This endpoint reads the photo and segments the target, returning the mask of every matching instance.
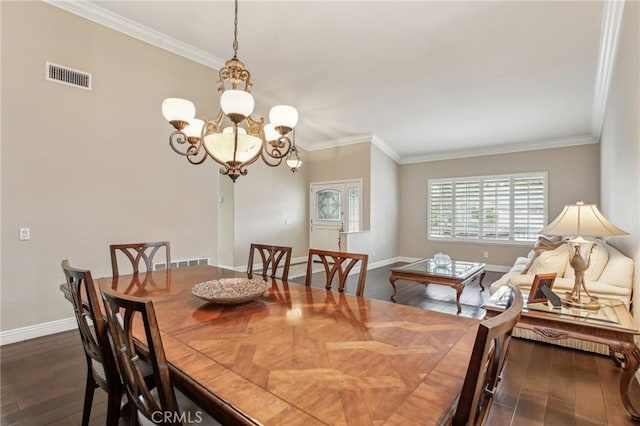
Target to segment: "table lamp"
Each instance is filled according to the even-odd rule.
[[[584,282],[584,272],[588,268],[590,255],[594,242],[582,237],[600,237],[630,235],[614,225],[601,214],[595,204],[585,204],[582,200],[573,205],[566,205],[558,217],[540,231],[540,234],[566,236],[573,236],[573,238],[567,241],[571,248],[571,255],[570,266],[574,269],[575,275],[574,287],[571,292],[567,292],[563,300],[564,304],[568,306],[596,310],[600,307],[597,297],[590,294],[587,289]],[[582,289],[587,297],[583,298]]]

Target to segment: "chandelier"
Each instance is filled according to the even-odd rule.
[[[298,150],[295,145],[294,129],[298,120],[298,112],[293,106],[279,105],[272,107],[269,113],[269,123],[265,124],[264,118],[255,119],[251,117],[254,107],[254,101],[251,91],[250,72],[246,69],[244,63],[237,58],[238,0],[235,0],[233,58],[225,62],[225,66],[219,70],[218,90],[221,94],[220,101],[220,111],[213,120],[195,118],[195,106],[191,101],[177,98],[166,98],[162,104],[162,114],[176,130],[168,137],[171,148],[180,155],[185,156],[191,164],[202,164],[208,156],[221,165],[220,174],[228,176],[235,182],[239,176],[248,174],[246,167],[253,163],[260,157],[268,166],[275,167],[283,162],[295,173],[302,163]],[[292,140],[287,136],[292,132]]]

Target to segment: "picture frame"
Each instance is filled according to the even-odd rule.
[[[545,286],[551,289],[557,275],[556,273],[550,273],[548,274],[539,274],[535,275],[529,294],[527,301],[527,303],[534,303],[547,302],[547,298],[540,288],[543,286]]]

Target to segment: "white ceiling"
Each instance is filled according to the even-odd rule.
[[[294,105],[301,115],[295,139],[310,150],[336,143],[362,140],[364,135],[375,134],[375,141],[400,162],[405,162],[486,152],[506,152],[558,144],[572,144],[595,140],[591,134],[604,2],[558,1],[469,1],[453,2],[437,1],[239,1],[239,57],[251,72],[257,115],[267,116],[270,105],[282,103]],[[182,42],[203,56],[203,62],[216,67],[233,55],[233,1],[95,1],[91,3],[164,35],[155,44]],[[217,98],[213,95],[211,109],[200,113],[211,116],[217,111]],[[167,97],[181,95],[167,92]]]

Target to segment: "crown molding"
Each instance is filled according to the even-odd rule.
[[[376,135],[372,133],[371,143],[376,146],[397,163],[400,163],[401,158],[395,150],[388,144],[381,139]]]
[[[62,0],[42,0],[43,2],[79,16],[137,39],[211,68],[218,70],[224,66],[225,61],[209,53],[170,37],[165,34],[123,17],[96,5],[85,0],[68,1]]]
[[[507,145],[497,145],[478,148],[466,149],[450,151],[444,151],[431,154],[405,157],[401,159],[400,164],[408,164],[435,161],[484,156],[519,152],[546,149],[558,148],[581,145],[598,143],[598,139],[591,135],[580,135],[572,137],[543,140],[523,142]]]
[[[315,151],[332,148],[362,143],[372,143],[373,134],[365,134],[363,135],[359,135],[339,138],[311,144],[310,143],[306,149],[308,151]]]
[[[611,77],[616,54],[625,0],[607,0],[604,5],[601,29],[600,45],[593,101],[591,123],[591,132],[595,137],[599,139],[603,124],[607,98],[610,85]]]

